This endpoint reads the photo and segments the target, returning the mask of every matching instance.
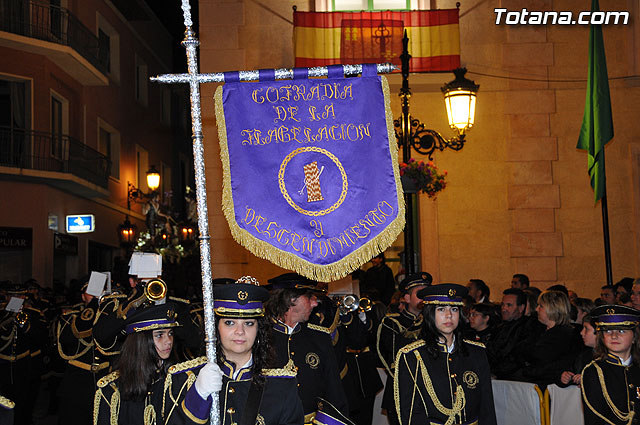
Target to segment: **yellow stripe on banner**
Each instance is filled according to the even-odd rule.
[[[460,55],[460,47],[459,24],[446,25],[423,27],[408,27],[406,28],[409,39],[409,53],[415,57],[428,57],[437,56]]]
[[[294,31],[295,49],[295,57],[308,58],[325,59],[340,58],[341,38],[341,28],[322,28],[300,27],[295,27]]]
[[[460,54],[459,24],[418,27],[406,27],[409,40],[409,53],[415,57],[426,57],[456,55]],[[324,59],[341,59],[341,28],[327,28],[295,27],[294,31],[295,49],[295,57],[301,58]]]

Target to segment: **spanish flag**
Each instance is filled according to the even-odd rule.
[[[397,65],[401,65],[402,42],[403,32],[407,31],[409,40],[410,72],[429,72],[450,71],[460,66],[459,20],[458,8],[437,10],[356,12],[294,12],[294,46],[296,67],[311,67],[341,64],[376,63],[390,62]]]

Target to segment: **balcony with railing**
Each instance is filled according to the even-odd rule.
[[[108,187],[110,164],[109,158],[81,142],[67,135],[57,135],[45,132],[12,129],[5,127],[0,127],[0,178],[22,179],[31,181],[44,179],[47,183],[78,194],[93,196],[106,196]]]
[[[65,8],[35,1],[19,0],[0,0],[0,45],[33,53],[45,55],[84,85],[108,85],[108,58],[100,54],[99,42],[97,36],[83,24],[70,11]]]

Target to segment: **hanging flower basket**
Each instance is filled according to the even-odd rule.
[[[407,163],[399,163],[400,173],[404,193],[416,193],[420,192],[426,194],[430,198],[435,198],[438,192],[442,191],[446,186],[445,178],[448,172],[439,173],[438,168],[430,161],[425,163],[423,160],[417,161],[411,157]]]

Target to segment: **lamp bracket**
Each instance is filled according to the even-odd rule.
[[[409,124],[409,130],[408,141],[404,136],[402,128],[402,117],[394,120],[395,133],[399,146],[404,149],[408,148],[412,148],[417,152],[428,157],[431,161],[435,150],[443,151],[448,148],[457,151],[462,149],[466,140],[464,133],[449,139],[444,138],[438,131],[425,128],[424,124],[416,118],[410,118]]]

